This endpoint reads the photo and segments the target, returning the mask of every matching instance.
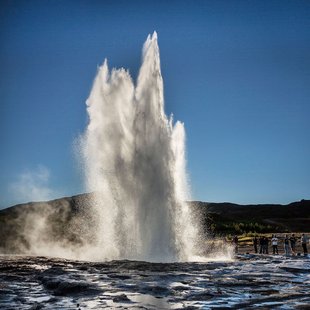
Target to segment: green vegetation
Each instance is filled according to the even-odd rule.
[[[221,233],[222,234],[234,234],[241,235],[243,234],[252,235],[260,233],[267,233],[283,231],[277,226],[272,225],[263,223],[261,222],[237,222],[233,221],[231,222],[227,221],[223,222],[217,222],[214,221],[207,223],[207,230],[213,233],[217,234]]]

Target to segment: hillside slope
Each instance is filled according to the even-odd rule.
[[[93,237],[90,233],[96,215],[88,213],[91,194],[83,194],[71,197],[67,197],[46,202],[36,202],[17,205],[0,211],[0,253],[26,253],[31,251],[31,244],[43,245],[52,241],[69,247],[73,245],[80,245],[86,242],[92,242]],[[246,232],[254,232],[258,233],[267,232],[310,232],[310,200],[303,200],[285,205],[276,205],[272,204],[258,205],[241,205],[229,203],[222,203],[190,202],[200,223],[206,232],[217,234],[240,234]]]
[[[215,233],[225,233],[264,232],[310,232],[310,200],[302,200],[298,202],[294,202],[286,205],[274,204],[241,205],[230,203],[209,203],[196,201],[192,203],[196,210],[200,215],[204,226]]]

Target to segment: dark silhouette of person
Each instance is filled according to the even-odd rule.
[[[258,240],[256,236],[255,236],[253,240],[254,252],[257,253],[258,253],[258,247],[257,249],[258,241]]]
[[[294,234],[292,234],[290,238],[290,245],[293,256],[294,255],[297,253],[295,253],[296,245],[296,238]]]
[[[259,239],[259,247],[260,245],[259,253],[262,254],[263,252],[264,239],[263,236],[260,236]]]
[[[288,235],[285,235],[284,244],[285,256],[289,256],[290,255],[290,251],[289,240]]]
[[[238,237],[236,234],[233,239],[234,249],[235,250],[235,254],[238,254]]]
[[[264,236],[262,240],[262,245],[263,243],[262,248],[262,254],[268,254],[268,240],[266,236]]]
[[[304,254],[304,256],[307,256],[308,252],[307,247],[307,240],[308,240],[307,236],[303,233],[301,237],[301,242]]]

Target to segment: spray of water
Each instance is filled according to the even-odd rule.
[[[82,152],[85,166],[87,191],[94,192],[92,200],[91,217],[94,230],[92,235],[94,254],[99,259],[134,259],[156,261],[189,260],[191,255],[195,255],[195,243],[198,237],[198,232],[189,208],[185,201],[189,199],[189,193],[185,167],[185,136],[184,125],[179,122],[174,123],[172,117],[168,119],[164,111],[163,81],[161,75],[159,51],[156,31],[148,37],[143,47],[142,63],[136,85],[135,86],[128,72],[123,69],[113,69],[110,73],[106,59],[99,69],[87,102],[87,109],[89,117],[89,123],[82,140]]]
[[[92,193],[45,202],[32,203],[14,207],[13,216],[8,218],[7,227],[12,227],[12,231],[0,245],[0,253],[20,253],[32,255],[43,255],[96,261],[118,259],[127,259],[168,262],[173,261],[191,261],[232,260],[232,249],[225,241],[200,238],[198,217],[203,219],[205,215],[196,210],[194,218],[193,209],[185,202],[191,199],[186,173],[184,124],[167,118],[164,112],[163,85],[160,69],[160,60],[156,33],[146,39],[143,49],[143,60],[137,82],[135,87],[128,72],[123,69],[109,71],[106,60],[99,69],[87,104],[89,123],[85,132],[79,141],[79,152],[82,156],[87,188]],[[44,197],[51,192],[47,186],[49,171],[43,167],[36,172],[23,174],[18,182],[12,184],[12,189],[18,194],[29,194],[33,197]]]

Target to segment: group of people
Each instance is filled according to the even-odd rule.
[[[253,243],[254,251],[255,253],[264,254],[269,254],[269,241],[268,237],[264,236],[260,236],[258,239],[256,236],[253,239]],[[283,240],[284,251],[286,256],[293,255],[297,255],[296,250],[296,244],[298,240],[298,238],[294,235],[296,234],[291,234],[291,236],[285,235],[285,237]],[[278,247],[279,243],[279,239],[276,235],[272,235],[271,242],[273,254],[279,254]],[[305,256],[308,254],[307,245],[308,237],[304,234],[302,234],[300,238],[301,246],[302,244],[303,253]]]

